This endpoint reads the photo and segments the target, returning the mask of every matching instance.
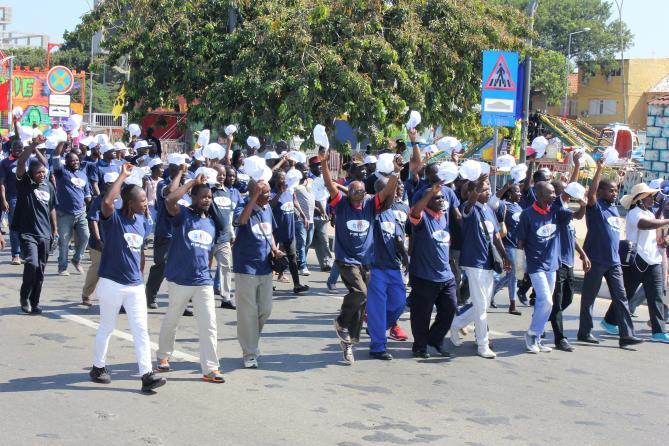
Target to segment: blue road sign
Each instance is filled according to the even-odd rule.
[[[518,52],[492,51],[483,51],[482,93],[481,114],[481,124],[487,126],[500,126],[511,127],[515,126],[516,93],[518,86]]]

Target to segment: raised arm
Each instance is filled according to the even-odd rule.
[[[399,172],[401,171],[403,163],[403,159],[401,155],[395,155],[393,162],[394,164],[394,172],[391,174],[387,183],[383,190],[378,193],[378,199],[380,203],[382,203],[391,196],[395,195],[397,187],[397,183],[399,176]]]
[[[528,161],[528,168],[527,170],[525,179],[523,183],[522,189],[522,193],[526,192],[530,189],[531,185],[531,180],[534,168],[534,161],[530,161],[529,163]]]
[[[330,195],[330,200],[334,200],[338,195],[339,191],[333,181],[331,175],[330,170],[328,164],[330,155],[329,151],[319,146],[319,155],[321,159],[321,168],[325,187],[326,187]]]
[[[226,149],[224,159],[224,164],[229,165],[231,164],[230,155],[232,151],[232,146],[234,139],[234,134],[231,134],[227,136],[226,141]]]
[[[596,203],[596,195],[599,185],[601,178],[604,162],[604,157],[597,160],[595,174],[592,183],[589,188],[587,194],[587,207],[593,207]]]
[[[435,183],[430,187],[416,204],[411,208],[410,214],[411,218],[417,220],[421,217],[422,213],[427,206],[434,195],[441,193],[441,186],[439,183]]]
[[[476,182],[471,182],[468,186],[468,192],[469,192],[467,201],[465,205],[465,214],[468,215],[478,200],[479,194],[482,193],[484,184],[487,179],[487,175],[483,174],[479,178]]]
[[[197,176],[197,177],[172,191],[168,195],[165,200],[166,209],[169,215],[173,217],[177,216],[180,212],[180,207],[178,202],[185,194],[189,193],[192,188],[196,185],[203,184],[207,181],[206,177],[203,173]]]
[[[569,182],[568,184],[574,182],[578,181],[578,179],[580,168],[580,162],[582,155],[581,151],[574,153],[572,157],[574,165]]]
[[[17,162],[16,172],[16,176],[18,179],[22,178],[25,173],[26,169],[26,164],[32,153],[37,152],[36,147],[39,143],[35,141],[32,141],[29,146],[25,147],[18,159]],[[43,163],[45,166],[47,164]]]
[[[408,135],[412,146],[412,153],[410,158],[409,167],[410,173],[412,174],[418,171],[422,164],[422,159],[419,147],[416,140],[417,138],[417,132],[415,128],[410,130]]]
[[[265,181],[260,181],[256,183],[252,193],[249,195],[249,199],[240,215],[234,223],[239,226],[242,226],[247,224],[260,196],[261,196],[264,190],[269,187]]]
[[[124,182],[130,175],[132,171],[133,165],[129,163],[125,163],[122,168],[117,179],[108,190],[103,199],[101,205],[101,215],[103,219],[109,218],[113,213],[115,209],[114,202],[119,195]]]

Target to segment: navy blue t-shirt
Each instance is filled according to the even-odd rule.
[[[100,191],[100,194],[104,194],[106,190],[106,184],[104,181],[104,177],[105,173],[115,172],[119,174],[119,168],[109,163],[103,159],[99,159],[97,163],[97,171],[95,176],[98,178],[98,187]]]
[[[93,221],[100,222],[101,212],[101,205],[103,196],[97,195],[92,201],[89,207],[87,214],[87,221]],[[100,251],[101,247],[93,237],[91,236],[88,243],[89,248]],[[116,211],[122,208],[122,200],[119,196],[114,202]],[[99,227],[99,231],[101,240],[104,241],[104,237],[102,233],[102,229],[103,228]]]
[[[167,180],[159,183],[156,189],[156,209],[157,213],[156,217],[154,234],[158,237],[171,238],[172,234],[171,223],[165,207],[165,198],[164,193],[166,193],[165,189],[171,182],[171,180]],[[191,203],[190,197],[186,193],[178,202],[179,205],[185,206],[189,206]]]
[[[405,202],[401,201],[396,201],[392,204],[391,209],[393,210],[396,219],[403,229],[404,233],[407,233],[407,230],[410,225],[408,221],[410,210],[409,206]]]
[[[213,247],[215,235],[215,229],[213,221],[207,216],[203,217],[189,207],[179,205],[180,211],[176,216],[169,216],[172,234],[169,250],[165,267],[165,277],[168,281],[185,286],[198,286],[209,285],[213,283],[209,270],[209,253]]]
[[[284,191],[280,196],[277,203],[273,208],[274,218],[277,226],[274,232],[275,240],[278,243],[291,243],[295,236],[295,209],[294,205],[293,194],[288,191]],[[273,199],[277,194],[273,191],[269,199]]]
[[[587,207],[586,212],[586,222],[587,232],[584,243],[583,248],[593,265],[597,265],[605,268],[609,268],[620,264],[619,251],[619,247],[620,233],[624,224],[615,205],[608,203],[602,199],[598,199],[593,207]]]
[[[16,186],[16,181],[17,181],[15,173],[18,159],[4,158],[0,163],[0,178],[4,178],[5,196],[8,201],[16,198],[17,193]]]
[[[490,243],[494,240],[494,236],[499,230],[496,217],[489,206],[477,202],[470,210],[469,214],[465,215],[464,211],[467,203],[466,202],[461,205],[462,219],[462,248],[460,251],[460,266],[489,270],[493,269],[493,258],[490,251]],[[487,238],[484,231],[489,233]]]
[[[235,209],[242,199],[238,190],[233,188],[227,188],[223,186],[222,188],[216,188],[212,189],[212,203],[209,210],[209,214],[214,222],[216,229],[216,234],[215,243],[220,243],[229,242],[232,238],[232,216]]]
[[[91,193],[95,193],[92,188],[92,183],[100,180],[98,176],[98,167],[96,162],[92,161],[82,160],[80,163],[80,169],[84,171],[86,174],[90,184],[91,184]],[[104,179],[103,180],[104,183]]]
[[[500,201],[500,205],[497,212],[498,220],[501,214],[503,215],[504,221],[507,231],[507,233],[503,240],[505,247],[517,248],[517,232],[521,214],[523,210],[520,205],[516,202]]]
[[[372,268],[383,269],[401,269],[401,257],[396,246],[396,240],[399,239],[403,244],[404,230],[404,222],[397,219],[396,212],[402,211],[395,211],[392,207],[384,211],[377,213],[374,222],[373,238],[374,242],[373,247],[374,254],[371,264]]]
[[[410,217],[412,225],[413,250],[409,268],[410,274],[425,280],[442,283],[446,282],[454,278],[449,263],[450,237],[448,220],[444,213],[436,213],[426,208],[418,221]]]
[[[72,171],[65,167],[61,158],[57,157],[53,159],[53,172],[56,179],[56,188],[58,204],[57,205],[57,210],[63,212],[71,214],[76,214],[84,211],[86,206],[84,201],[85,197],[91,197],[90,185],[86,173],[80,169]]]
[[[252,212],[246,224],[242,225],[236,225],[236,236],[232,251],[233,257],[233,272],[242,274],[255,275],[267,275],[272,273],[269,257],[271,250],[272,231],[274,224],[274,220],[271,208],[269,204],[261,208],[257,207]],[[235,223],[241,215],[249,199],[245,199],[236,207],[233,217]]]
[[[111,280],[122,285],[136,286],[142,284],[143,280],[140,268],[141,264],[141,253],[147,233],[145,219],[142,215],[136,215],[132,218],[125,217],[120,210],[115,210],[107,220],[101,216],[100,226],[105,242],[103,248],[98,276]]]
[[[236,172],[236,178],[234,186],[242,195],[248,191],[248,184],[251,178],[243,172],[243,170],[235,168]]]
[[[354,208],[346,197],[340,192],[337,197],[329,202],[329,206],[334,209],[335,219],[335,259],[346,264],[357,265],[367,265],[371,263],[372,248],[375,212],[378,205],[376,196],[366,196],[360,208]]]
[[[16,180],[17,194],[17,201],[10,229],[23,234],[29,234],[44,238],[49,238],[52,236],[50,212],[56,207],[56,197],[55,190],[52,184],[46,180],[41,183],[35,183],[26,172],[21,178]],[[11,174],[16,178],[15,173]]]
[[[533,205],[536,200],[536,195],[534,186],[533,186],[523,193],[521,199],[519,203],[522,209],[525,209]]]
[[[517,241],[524,241],[524,249],[527,265],[527,272],[530,274],[538,272],[553,272],[559,269],[560,246],[559,227],[568,225],[572,218],[572,212],[567,208],[562,207],[561,203],[555,202],[545,214],[538,211],[532,206],[522,211],[517,233]]]

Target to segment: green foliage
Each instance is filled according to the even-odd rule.
[[[78,71],[88,71],[91,56],[77,49],[71,49],[69,50],[56,50],[51,53],[51,66],[60,65],[64,65],[71,69]],[[7,51],[10,54],[16,56],[14,63],[15,67],[26,67],[33,68],[37,67],[44,69],[46,65],[46,50],[41,48],[15,48]]]
[[[539,53],[532,61],[532,88],[537,91],[541,91],[545,96],[548,105],[557,105],[564,97],[566,88],[567,88],[565,75],[566,71],[566,60],[565,56],[556,51],[548,50]]]
[[[359,1],[275,0],[270,1],[230,0],[118,0],[104,3],[93,13],[87,16],[79,32],[88,33],[95,29],[110,29],[104,44],[109,51],[108,64],[124,55],[129,55],[131,75],[126,98],[138,114],[155,107],[173,105],[178,96],[183,95],[190,104],[189,113],[194,121],[202,121],[208,126],[220,126],[232,122],[238,123],[242,133],[286,138],[294,134],[308,136],[316,123],[330,126],[337,116],[347,112],[352,126],[369,135],[378,143],[389,126],[402,124],[410,108],[421,111],[424,125],[442,124],[446,132],[462,135],[470,131],[479,119],[475,106],[480,102],[481,50],[493,48],[522,50],[528,24],[523,14],[515,9],[482,0],[462,0]],[[240,19],[234,32],[227,33],[228,14],[236,7]]]

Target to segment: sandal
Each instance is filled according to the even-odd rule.
[[[281,275],[281,276],[277,278],[277,281],[281,283],[289,283],[290,281],[285,275]]]
[[[218,383],[224,383],[225,381],[223,374],[218,370],[215,370],[206,375],[203,375],[202,378],[204,381]]]
[[[165,363],[161,364],[159,361],[158,363],[155,370],[157,372],[167,372],[171,371],[171,367],[170,366],[169,361],[165,361]]]

